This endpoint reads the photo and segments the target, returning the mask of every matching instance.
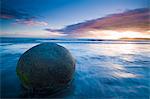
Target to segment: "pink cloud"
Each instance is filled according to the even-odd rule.
[[[149,31],[150,15],[150,9],[146,8],[141,8],[137,9],[131,10],[116,14],[109,15],[102,18],[100,18],[83,22],[71,25],[69,25],[62,29],[54,30],[48,28],[44,30],[52,32],[55,31],[62,32],[62,33],[70,35],[73,34],[88,33],[88,31],[103,30],[108,30],[121,31],[132,31],[144,33],[147,31]],[[100,34],[99,31],[98,34]]]
[[[2,15],[1,13],[0,18],[1,19],[12,19],[13,17],[14,16],[8,15]]]
[[[22,24],[30,26],[47,26],[49,24],[46,22],[42,21],[28,20],[21,20],[17,19],[16,22],[18,24]]]

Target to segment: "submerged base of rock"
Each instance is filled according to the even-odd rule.
[[[50,92],[48,93],[53,93],[62,89],[67,86],[71,81],[73,79],[73,75],[75,70],[75,61],[70,52],[65,48],[61,46],[54,43],[44,43],[33,47],[24,53],[20,58],[18,62],[16,70],[17,74],[19,77],[23,86],[27,89],[34,92],[41,93]]]

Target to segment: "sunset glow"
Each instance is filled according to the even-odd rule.
[[[40,99],[44,98],[48,99],[50,98],[67,99],[113,99],[150,99],[150,44],[150,0],[0,0],[0,51],[0,68],[2,76],[0,77],[1,83],[1,88],[0,99],[10,98],[19,99],[25,98],[26,99]]]
[[[86,38],[90,38],[105,39],[113,39],[128,38],[150,38],[150,34],[143,33],[141,32],[127,31],[122,32],[118,31],[110,30],[97,30],[93,31],[90,31],[84,35],[84,32],[81,37]]]
[[[85,1],[75,0],[76,1],[68,0],[62,0],[61,2],[57,0],[39,0],[39,2],[32,2],[29,0],[24,0],[20,2],[14,0],[11,2],[7,2],[7,0],[2,0],[2,12],[0,16],[1,27],[0,36],[3,37],[33,37],[38,38],[36,37],[49,38],[81,38],[104,39],[109,39],[132,38],[150,38],[149,25],[149,15],[150,9],[148,9],[147,0],[137,0],[137,2],[131,1],[126,1],[119,0],[121,1],[112,0],[114,3],[103,0],[89,0]]]

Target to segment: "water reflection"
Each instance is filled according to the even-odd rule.
[[[121,97],[126,98],[133,97],[148,98],[149,96],[149,75],[150,53],[150,45],[148,44],[87,44],[81,43],[83,44],[77,43],[72,44],[68,43],[58,43],[61,45],[67,48],[68,48],[75,58],[77,62],[76,65],[76,70],[75,74],[74,79],[71,86],[67,89],[62,91],[61,93],[57,93],[56,95],[46,95],[45,98],[50,97],[55,98],[53,97],[60,98],[117,98]],[[29,43],[23,44],[10,44],[4,45],[4,43],[0,53],[3,55],[1,68],[3,68],[2,73],[2,78],[3,82],[2,83],[3,87],[2,92],[3,90],[3,97],[21,97],[19,92],[23,93],[22,92],[21,88],[19,88],[20,83],[17,77],[16,78],[15,70],[16,64],[19,57],[22,53],[31,47],[37,44],[38,43]],[[21,94],[23,98],[24,96],[25,98],[26,94]],[[9,73],[12,76],[8,76],[8,71]],[[31,97],[35,97],[37,96],[33,96]]]
[[[30,48],[40,43],[31,43],[27,44],[29,43],[25,44],[15,44],[11,43],[8,45],[9,44],[4,45],[3,43],[3,45],[0,49],[1,50],[0,54],[7,53],[15,54],[18,53],[22,53],[29,49]]]
[[[92,49],[90,50],[97,54],[106,55],[113,56],[117,56],[122,55],[129,54],[133,55],[131,54],[137,54],[142,51],[139,47],[140,44],[89,44],[89,48]],[[146,46],[148,46],[147,44]]]
[[[132,78],[139,77],[137,75],[130,73],[123,72],[117,71],[118,72],[114,72],[111,74],[115,77],[124,78]]]

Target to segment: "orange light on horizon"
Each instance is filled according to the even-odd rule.
[[[113,39],[128,38],[150,38],[150,34],[147,34],[142,32],[128,31],[120,32],[112,30],[96,30],[92,31],[88,31],[90,32],[86,34],[85,37],[90,37],[91,35],[92,38],[103,39]]]

